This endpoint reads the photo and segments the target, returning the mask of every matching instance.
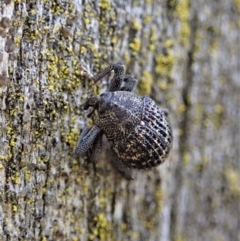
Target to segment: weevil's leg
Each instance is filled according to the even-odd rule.
[[[136,80],[133,76],[129,75],[125,75],[124,78],[123,83],[123,87],[120,89],[123,91],[127,91],[131,92],[134,88],[137,82],[137,78]]]
[[[113,64],[103,70],[92,78],[95,82],[99,81],[101,79],[113,70],[114,70],[114,76],[111,82],[109,90],[110,92],[115,91],[116,91],[120,90],[122,82],[124,78],[124,65],[117,63],[118,64]]]
[[[95,96],[88,98],[84,105],[84,110],[86,110],[90,107],[91,107],[93,108],[89,114],[87,116],[88,118],[91,117],[98,105],[99,97]]]
[[[88,128],[83,130],[78,141],[75,151],[76,154],[81,155],[88,151],[91,147],[97,136],[101,131],[99,127],[95,126],[94,126],[90,129]]]
[[[90,153],[90,160],[94,162],[98,162],[100,158],[102,150],[102,133],[100,132],[96,138],[92,146]]]
[[[85,127],[84,128],[81,133],[79,138],[78,142],[83,139],[83,138],[91,128]]]
[[[94,79],[93,78],[93,75],[90,73],[88,71],[85,67],[81,66],[80,67],[80,75],[83,76],[84,76],[90,80]]]
[[[114,167],[122,174],[125,179],[129,180],[133,180],[135,178],[133,178],[131,169],[120,159],[115,159],[115,158],[111,160]]]
[[[84,106],[84,110],[86,110],[90,107],[96,108],[97,106],[98,100],[99,102],[99,97],[95,96],[91,96],[93,97],[88,98],[85,103]]]
[[[75,153],[78,154],[79,154],[78,150],[78,146],[82,144],[81,143],[83,139],[89,131],[91,129],[87,127],[85,127],[82,131],[79,138],[75,149]]]
[[[168,116],[168,111],[169,113],[168,109],[162,108],[160,106],[161,111],[166,115],[164,116]]]

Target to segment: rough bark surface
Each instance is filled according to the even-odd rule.
[[[102,0],[51,0],[1,0],[0,5],[0,180],[0,240],[115,240],[147,241],[217,240],[232,241],[240,238],[239,211],[240,174],[239,169],[240,78],[239,71],[239,1],[141,0],[134,1]],[[136,94],[149,95],[163,107],[168,109],[174,132],[174,142],[172,151],[166,163],[148,172],[135,172],[136,178],[132,181],[123,180],[109,164],[110,153],[105,151],[100,162],[95,165],[86,163],[86,157],[76,157],[73,153],[80,131],[86,124],[86,114],[81,106],[88,95],[105,91],[106,81],[97,87],[80,76],[79,66],[83,65],[95,73],[113,62],[123,62],[126,66],[126,72],[135,76],[139,81]]]

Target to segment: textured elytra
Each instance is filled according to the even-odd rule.
[[[84,106],[85,109],[92,108],[90,116],[96,111],[96,119],[93,127],[89,129],[85,128],[80,137],[76,149],[76,153],[82,155],[91,149],[93,161],[98,161],[102,147],[102,135],[105,134],[109,142],[112,149],[116,154],[118,159],[112,161],[114,165],[123,176],[128,179],[132,179],[131,168],[142,169],[147,169],[159,165],[165,160],[169,153],[172,143],[172,133],[170,125],[167,118],[167,110],[160,108],[151,98],[146,96],[142,97],[130,92],[135,87],[136,79],[129,75],[124,75],[124,67],[120,64],[114,64],[105,69],[95,76],[90,78],[97,81],[114,69],[115,74],[110,86],[109,91],[99,96],[95,96],[88,98]]]

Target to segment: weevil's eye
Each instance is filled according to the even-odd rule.
[[[107,108],[108,102],[105,100],[107,99],[101,98],[98,103],[98,110],[99,114],[101,114],[105,112]]]
[[[109,107],[109,105],[111,102],[112,93],[110,92],[106,93],[104,93],[100,95],[100,100],[98,102],[98,112],[101,114],[105,112]]]
[[[109,94],[110,93],[102,93],[100,96],[100,97],[106,99],[104,98],[108,98]]]

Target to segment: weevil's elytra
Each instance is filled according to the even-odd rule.
[[[96,114],[96,119],[93,127],[84,129],[81,134],[77,144],[75,152],[80,155],[85,154],[88,150],[92,151],[91,157],[94,161],[98,161],[102,147],[102,137],[105,133],[112,149],[116,154],[118,158],[113,160],[113,164],[122,175],[127,179],[133,179],[131,169],[148,169],[156,166],[164,162],[170,151],[172,143],[172,131],[167,117],[168,111],[159,107],[150,97],[144,96],[139,96],[131,92],[136,84],[136,79],[129,75],[124,75],[124,66],[121,64],[113,64],[93,77],[86,73],[85,74],[96,82],[113,70],[114,70],[114,76],[110,85],[109,91],[99,96],[95,96],[88,98],[83,109],[93,108],[89,115],[90,118],[95,110]]]

